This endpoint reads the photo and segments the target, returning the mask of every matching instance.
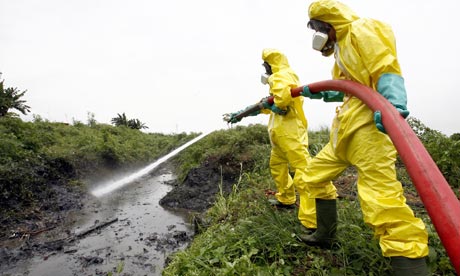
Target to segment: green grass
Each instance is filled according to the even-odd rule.
[[[370,228],[363,223],[359,205],[356,201],[341,199],[338,203],[338,241],[333,250],[324,250],[305,245],[297,236],[303,231],[295,210],[276,211],[267,203],[265,189],[276,189],[268,168],[271,147],[265,125],[253,125],[214,132],[188,148],[173,158],[180,179],[184,178],[189,170],[206,162],[218,162],[229,165],[220,171],[222,175],[236,175],[233,191],[229,195],[219,194],[213,207],[201,215],[205,223],[188,248],[175,254],[163,272],[164,275],[351,275],[390,275],[389,260],[381,256],[379,246]],[[129,168],[145,165],[199,134],[184,134],[166,135],[159,133],[147,133],[123,127],[114,127],[93,122],[87,125],[78,122],[73,125],[37,120],[33,122],[23,122],[19,118],[1,117],[0,123],[0,210],[3,218],[13,215],[14,211],[23,207],[32,206],[38,200],[37,196],[53,184],[76,186],[82,185],[82,178],[105,170]],[[459,135],[445,136],[424,126],[420,122],[412,120],[413,127],[443,173],[457,191],[460,175]],[[423,209],[414,208],[415,213],[424,220],[428,230],[430,251],[429,264],[433,275],[456,275],[429,217]],[[310,132],[310,151],[313,156],[328,142],[328,129],[323,129],[317,132]],[[410,179],[402,166],[398,170],[398,174],[406,189],[414,189]]]
[[[114,170],[127,170],[140,167],[153,161],[199,134],[185,134],[185,133],[170,135],[158,133],[146,133],[125,127],[117,127],[93,122],[89,125],[78,123],[72,125],[50,122],[39,119],[33,122],[25,122],[16,117],[0,117],[0,214],[10,216],[24,208],[32,206],[41,200],[51,185],[61,185],[70,184],[69,186],[81,185],[83,179]]]
[[[163,271],[163,276],[190,275],[345,275],[391,275],[390,259],[382,257],[378,242],[373,237],[373,232],[363,221],[358,201],[343,199],[338,200],[338,241],[334,249],[328,250],[307,246],[298,237],[303,228],[297,218],[297,210],[276,210],[267,203],[265,189],[274,189],[274,184],[269,172],[268,163],[270,148],[267,139],[266,126],[254,125],[214,133],[207,137],[207,141],[193,146],[176,159],[177,164],[186,163],[192,152],[202,152],[198,159],[190,161],[195,165],[211,156],[228,155],[230,150],[237,161],[242,159],[238,167],[239,179],[235,182],[233,192],[226,196],[220,194],[212,208],[202,215],[206,224],[196,236],[188,248],[173,255],[169,264]],[[425,221],[429,235],[429,265],[433,275],[455,275],[455,272],[427,214],[424,209],[413,207],[415,213]],[[314,133],[310,133],[310,149],[321,149],[327,141],[327,135],[324,129],[317,138]],[[402,176],[407,187],[411,183],[406,174]]]

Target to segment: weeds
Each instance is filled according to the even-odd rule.
[[[186,250],[176,253],[167,267],[163,270],[163,275],[312,275],[391,275],[389,259],[382,256],[378,241],[374,239],[372,230],[364,223],[358,201],[353,197],[338,200],[338,217],[339,221],[336,246],[331,251],[308,246],[298,239],[303,227],[297,220],[297,210],[277,210],[270,206],[264,193],[266,188],[273,188],[274,184],[269,172],[268,161],[270,147],[259,125],[246,128],[235,129],[210,135],[205,145],[200,148],[203,156],[225,156],[232,154],[235,164],[239,164],[239,176],[232,193],[226,196],[219,194],[216,203],[204,215],[209,223],[208,228],[196,235],[194,240]],[[421,209],[414,209],[417,216],[423,219],[428,228],[430,253],[429,265],[433,275],[456,275],[453,268],[427,214]],[[317,138],[314,133],[310,133],[310,149],[313,156],[327,141],[327,131],[323,130]],[[400,167],[398,174],[405,186],[411,184],[404,169]],[[346,178],[356,172],[352,168],[344,173]],[[182,156],[177,159],[181,162],[187,163],[187,157]],[[261,135],[255,140],[262,144],[253,142],[251,135]]]
[[[124,267],[124,262],[119,262],[115,270],[116,274],[117,275],[121,275],[122,271],[123,273]],[[113,272],[111,271],[110,270],[107,274],[107,276],[114,276]]]
[[[116,168],[121,169],[136,168],[152,161],[196,136],[196,134],[184,134],[168,135],[152,133],[148,134],[128,128],[119,128],[102,124],[96,124],[94,120],[90,120],[90,125],[79,124],[72,126],[62,123],[52,123],[35,116],[35,122],[23,122],[19,117],[0,117],[0,213],[14,214],[16,210],[36,204],[38,199],[48,192],[51,185],[62,185],[80,182],[78,186],[82,187],[82,179]]]
[[[190,169],[199,165],[205,160],[214,160],[226,166],[221,168],[221,178],[227,174],[236,176],[232,192],[225,196],[221,187],[215,205],[203,215],[209,223],[204,231],[198,234],[186,250],[176,253],[167,267],[163,270],[164,275],[374,275],[389,275],[389,261],[381,255],[378,243],[373,237],[371,229],[363,222],[358,202],[346,199],[339,200],[338,245],[332,250],[324,250],[307,246],[297,238],[303,227],[297,220],[297,210],[278,211],[268,204],[264,193],[266,189],[274,189],[274,184],[269,172],[270,145],[266,126],[253,125],[214,132],[188,148],[173,159],[178,168],[179,178],[183,178]],[[81,176],[104,169],[138,165],[148,163],[197,135],[193,134],[164,135],[152,133],[148,134],[122,127],[118,128],[89,121],[87,125],[76,121],[73,126],[45,121],[38,117],[34,122],[23,122],[17,117],[1,117],[0,125],[0,208],[7,219],[20,206],[11,202],[34,205],[38,193],[42,192],[52,183],[68,183],[72,186],[82,186]],[[417,133],[450,183],[457,188],[460,177],[459,135],[454,135],[449,138],[424,126],[417,120],[411,121]],[[455,275],[453,268],[426,212],[416,209],[416,214],[424,220],[428,230],[430,251],[429,266],[434,275]],[[328,142],[328,130],[324,129],[316,133],[310,133],[310,151],[313,156]],[[398,174],[405,187],[413,186],[403,167],[399,166]],[[116,271],[119,275],[124,269],[119,266]]]

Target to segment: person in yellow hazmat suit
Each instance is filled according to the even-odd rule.
[[[264,85],[269,84],[269,94],[274,97],[274,103],[270,105],[267,101],[268,97],[261,100],[264,108],[248,115],[255,116],[262,114],[270,114],[268,125],[269,138],[272,146],[269,167],[277,189],[276,200],[271,200],[271,204],[280,208],[294,208],[296,201],[296,189],[299,194],[300,201],[298,215],[299,220],[304,227],[305,233],[311,233],[316,229],[315,200],[308,197],[304,175],[307,164],[311,158],[308,149],[308,124],[303,109],[303,97],[292,98],[290,92],[291,88],[298,87],[300,83],[297,75],[290,67],[286,56],[280,50],[267,48],[262,51],[263,66],[265,71],[262,75],[261,80]],[[229,121],[231,123],[235,123],[241,120],[233,116],[241,112],[233,113]],[[336,193],[334,185],[326,185],[331,188],[330,193]],[[294,172],[293,178],[290,172]]]
[[[309,245],[330,246],[335,239],[337,221],[336,204],[336,193],[329,183],[349,166],[354,166],[358,173],[357,188],[364,221],[371,227],[379,241],[383,256],[390,258],[395,275],[429,275],[425,258],[428,254],[428,236],[423,221],[416,217],[406,202],[401,184],[397,179],[395,167],[397,152],[391,140],[385,133],[380,112],[373,112],[358,98],[335,91],[324,91],[312,94],[306,85],[301,95],[314,99],[322,99],[326,102],[344,102],[337,110],[331,127],[329,143],[308,163],[305,178],[310,196],[316,199],[317,221],[317,229],[313,234],[300,237]],[[375,19],[361,18],[345,4],[334,0],[319,0],[311,3],[308,10],[309,18],[308,27],[314,30],[312,46],[324,56],[334,55],[335,61],[332,71],[332,78],[351,80],[370,87],[389,101],[405,119],[408,115],[406,90],[397,56],[395,39],[391,26]]]
[[[296,202],[296,188],[299,195],[299,206],[298,217],[307,232],[312,229],[316,229],[315,200],[308,197],[304,180],[305,169],[309,160],[311,159],[308,149],[308,123],[303,110],[303,97],[291,98],[290,89],[300,86],[299,78],[289,65],[287,57],[277,49],[263,49],[262,54],[263,64],[265,71],[261,78],[262,84],[269,84],[269,94],[274,97],[274,102],[271,106],[266,102],[260,113],[270,114],[268,125],[269,138],[272,146],[269,165],[271,173],[277,188],[276,199],[272,204],[280,207],[285,206],[293,206]],[[329,192],[335,194],[336,190],[332,185],[328,185],[332,188]],[[291,170],[294,174],[293,179],[290,174]]]

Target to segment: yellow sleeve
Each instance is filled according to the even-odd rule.
[[[286,109],[289,104],[290,104],[292,100],[291,93],[291,87],[296,87],[299,85],[293,79],[291,75],[287,72],[277,72],[279,73],[274,73],[270,79],[270,94],[274,96],[274,104],[281,109]]]

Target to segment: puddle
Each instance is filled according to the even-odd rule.
[[[169,172],[164,171],[153,176],[145,177],[108,195],[99,198],[95,198],[88,208],[72,217],[74,224],[71,229],[72,234],[83,233],[95,226],[107,221],[111,222],[106,226],[85,235],[76,241],[58,251],[50,251],[48,255],[35,257],[25,263],[17,264],[15,268],[8,271],[3,271],[1,275],[31,275],[35,276],[64,275],[105,275],[111,271],[117,276],[117,268],[123,267],[123,272],[119,275],[161,275],[167,256],[173,252],[185,248],[193,234],[193,230],[186,213],[175,212],[164,209],[159,204],[159,200],[167,194],[172,188],[167,182],[173,180],[174,176]]]

